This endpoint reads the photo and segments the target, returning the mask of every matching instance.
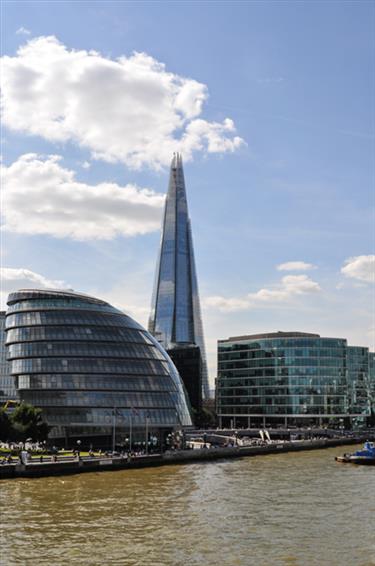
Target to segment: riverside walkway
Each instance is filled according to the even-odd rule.
[[[340,438],[320,439],[280,442],[273,442],[259,446],[243,446],[210,448],[195,450],[180,450],[168,451],[162,454],[156,454],[132,456],[113,455],[107,456],[84,456],[79,458],[67,458],[61,457],[54,462],[49,458],[42,461],[35,460],[27,463],[5,463],[0,465],[0,479],[49,476],[104,471],[109,471],[178,464],[184,464],[221,459],[237,458],[307,450],[321,449],[358,443],[362,441],[362,437],[356,438]]]

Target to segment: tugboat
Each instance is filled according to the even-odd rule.
[[[359,450],[353,454],[344,454],[343,456],[339,456],[335,457],[335,461],[342,463],[351,463],[363,465],[375,465],[375,443],[367,441],[364,445],[363,449]]]

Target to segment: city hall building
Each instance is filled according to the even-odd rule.
[[[216,386],[216,399],[219,425],[223,427],[300,426],[326,425],[348,427],[366,423],[374,408],[375,395],[374,354],[369,352],[368,348],[348,346],[345,338],[324,338],[316,334],[297,332],[277,332],[273,333],[240,336],[218,341],[218,376]]]
[[[6,318],[6,343],[11,375],[15,382],[21,400],[41,408],[45,419],[51,427],[50,438],[79,439],[99,437],[109,443],[115,426],[118,440],[138,431],[144,440],[145,427],[160,439],[175,427],[192,425],[181,378],[168,355],[155,338],[133,319],[102,300],[72,292],[30,289],[9,294]]]
[[[15,381],[11,375],[11,364],[7,360],[7,349],[5,345],[5,311],[0,311],[0,406],[4,405],[8,401],[12,401],[17,400],[18,396],[15,386]]]

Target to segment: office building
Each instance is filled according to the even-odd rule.
[[[236,427],[290,425],[306,426],[315,425],[348,426],[365,424],[371,413],[371,392],[374,388],[374,377],[369,370],[369,361],[372,357],[367,348],[348,346],[346,339],[321,337],[317,334],[297,332],[279,332],[274,333],[232,337],[218,342],[218,374],[216,392],[219,425]]]
[[[11,376],[10,367],[10,362],[8,362],[6,357],[5,336],[5,311],[1,311],[0,314],[0,406],[10,400],[17,400],[17,391],[15,385],[15,379]]]
[[[193,249],[191,228],[188,210],[182,160],[180,154],[175,154],[172,161],[170,172],[169,185],[165,207],[161,243],[156,275],[149,326],[150,333],[157,338],[166,349],[182,344],[194,344],[199,346],[202,360],[202,393],[204,398],[209,396],[208,376],[204,341],[198,289]]]
[[[182,383],[175,367],[161,345],[141,326],[131,318],[102,300],[71,292],[33,289],[19,291],[9,295],[6,319],[6,341],[12,374],[15,378],[21,399],[43,409],[44,418],[52,428],[50,437],[54,438],[111,437],[114,422],[119,438],[127,436],[130,430],[144,429],[146,421],[150,430],[161,437],[165,432],[177,426],[189,426],[191,421]]]

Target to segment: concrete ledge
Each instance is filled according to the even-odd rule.
[[[25,465],[21,464],[6,464],[0,465],[0,479],[6,479],[22,477],[38,477],[115,470],[167,465],[184,464],[222,459],[267,455],[308,450],[313,450],[353,444],[362,442],[363,438],[352,438],[350,439],[333,439],[311,440],[278,443],[261,446],[251,446],[178,451],[169,451],[162,455],[158,454],[138,457],[133,459],[114,457],[105,457],[93,459],[86,459],[64,462],[57,462],[33,463]]]

